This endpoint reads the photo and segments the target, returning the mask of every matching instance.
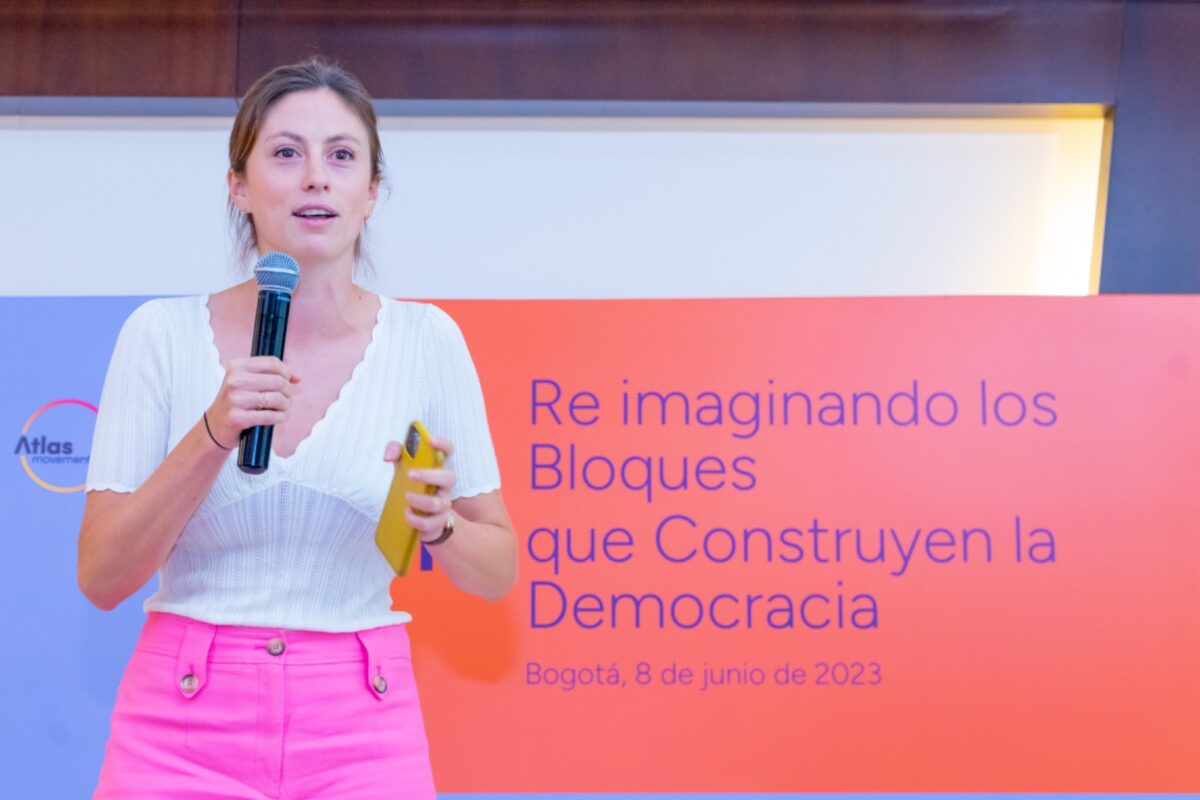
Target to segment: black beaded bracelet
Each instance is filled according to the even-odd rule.
[[[207,419],[207,412],[204,412],[203,417],[206,430],[212,442],[222,449],[228,451],[232,450],[233,448],[222,445],[215,437],[212,432]]]

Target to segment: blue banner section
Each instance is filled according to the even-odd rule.
[[[0,735],[5,751],[0,761],[0,782],[7,797],[88,798],[96,783],[119,679],[132,650],[143,619],[142,602],[155,588],[149,585],[109,614],[96,609],[81,595],[76,582],[77,538],[85,496],[79,488],[85,478],[96,406],[116,336],[124,319],[145,298],[0,298],[0,337],[5,391],[0,394],[0,435],[6,449],[0,469],[0,507],[4,510],[0,549],[5,574],[0,589],[10,635],[0,667],[0,684],[5,687],[5,711],[0,717]]]

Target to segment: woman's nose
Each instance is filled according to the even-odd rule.
[[[304,187],[306,190],[317,189],[327,189],[329,186],[327,165],[320,159],[309,159],[306,164],[304,175]]]

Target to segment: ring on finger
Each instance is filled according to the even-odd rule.
[[[267,401],[267,392],[260,392],[258,401],[257,410],[262,410],[266,407]]]

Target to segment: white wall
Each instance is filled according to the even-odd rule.
[[[966,294],[1087,294],[1091,269],[1103,129],[1102,118],[964,119],[438,118],[390,117],[380,123],[392,192],[372,219],[371,250],[378,272],[371,285],[391,295],[443,298],[705,297]],[[0,193],[0,295],[159,295],[212,291],[234,281],[225,216],[225,150],[231,119],[210,117],[50,117],[0,116],[0,163],[6,183]]]

